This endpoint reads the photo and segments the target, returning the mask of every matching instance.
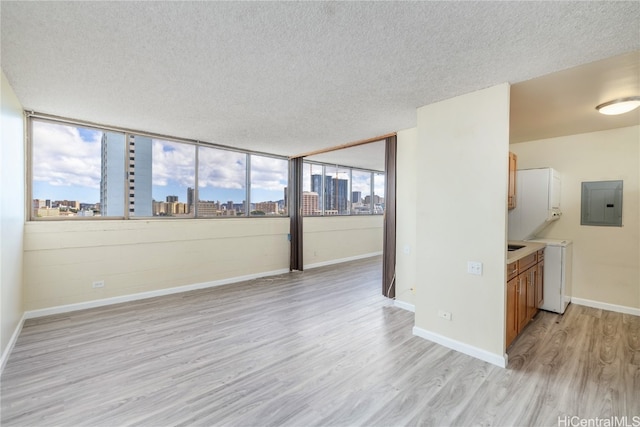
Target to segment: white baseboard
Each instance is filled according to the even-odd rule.
[[[376,252],[359,255],[354,256],[350,257],[337,259],[315,263],[307,265],[304,265],[304,269],[311,269],[325,266],[357,260],[382,255],[383,253],[381,250],[380,252]]]
[[[4,369],[10,355],[15,345],[19,335],[23,327],[26,317],[26,313],[23,314],[10,339],[6,347],[2,353],[0,361],[0,376]]]
[[[207,282],[150,291],[83,302],[29,311],[25,312],[25,318],[28,319],[69,312],[104,306],[150,298],[195,290],[208,288],[255,279],[265,277],[288,273],[289,269],[277,270],[230,278]]]
[[[415,305],[402,301],[398,300],[394,300],[394,305],[399,308],[415,313]]]
[[[501,355],[492,353],[487,351],[467,344],[421,328],[414,326],[413,331],[414,335],[428,340],[473,357],[503,368],[507,367],[508,357],[506,354]]]
[[[638,316],[640,316],[640,308],[631,307],[612,304],[591,300],[579,298],[571,297],[571,303],[584,306],[600,309],[616,312]]]

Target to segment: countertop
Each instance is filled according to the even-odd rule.
[[[544,243],[535,242],[527,241],[508,241],[508,244],[519,245],[524,246],[523,248],[513,251],[507,253],[507,264],[510,264],[545,247],[547,245]]]

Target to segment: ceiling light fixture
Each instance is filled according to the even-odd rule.
[[[625,113],[634,110],[640,106],[640,96],[633,96],[631,97],[621,98],[606,102],[596,106],[596,110],[603,114],[608,115],[617,115]]]

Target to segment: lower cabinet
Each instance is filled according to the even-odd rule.
[[[508,346],[518,334],[518,322],[516,310],[518,302],[518,285],[519,287],[518,276],[508,281],[507,286],[507,297],[506,320],[506,341]]]
[[[537,265],[536,286],[536,307],[541,307],[544,302],[544,258],[540,253],[544,251],[539,251],[539,255],[538,255],[540,260]]]
[[[543,288],[544,254],[542,250],[508,265],[507,269],[508,273],[507,279],[506,334],[506,347],[508,347],[517,336],[527,325],[536,314],[543,301]]]

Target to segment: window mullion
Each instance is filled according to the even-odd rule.
[[[195,150],[195,176],[193,193],[192,197],[193,207],[188,206],[189,209],[193,209],[193,219],[198,217],[199,185],[199,160],[200,144],[198,143]],[[188,199],[187,202],[188,205]]]
[[[251,188],[251,155],[247,153],[246,155],[245,168],[245,206],[244,211],[245,209],[245,217],[250,217],[251,208],[250,206],[251,202],[250,198]]]

